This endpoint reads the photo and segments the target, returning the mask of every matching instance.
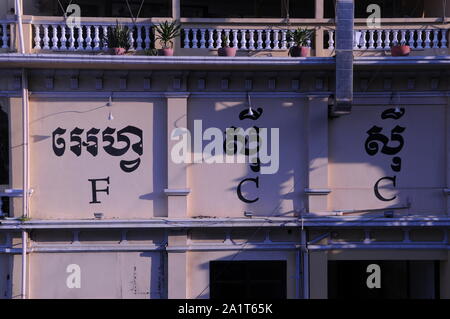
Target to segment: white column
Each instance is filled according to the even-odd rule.
[[[328,96],[310,96],[308,99],[308,115],[306,118],[308,129],[307,143],[308,147],[308,162],[310,166],[308,172],[308,187],[310,194],[308,197],[308,212],[319,212],[327,210],[328,180],[328,107]]]
[[[179,143],[179,141],[171,139],[172,131],[177,128],[187,128],[187,103],[189,94],[184,92],[166,93],[167,105],[167,137],[168,141],[167,158],[167,167],[168,173],[167,188],[165,192],[168,197],[168,218],[186,218],[188,214],[187,209],[187,196],[189,192],[187,182],[187,170],[188,164],[186,163],[177,164],[172,161],[171,154],[172,149],[175,144]]]
[[[168,299],[187,299],[188,281],[188,268],[187,270],[188,262],[188,254],[186,250],[187,246],[187,232],[184,230],[172,230],[168,232],[167,252],[167,277]]]

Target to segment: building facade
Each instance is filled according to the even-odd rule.
[[[448,33],[450,6],[436,1],[382,1],[322,0],[300,1],[232,1],[223,8],[211,1],[177,0],[131,1],[130,10],[124,1],[73,1],[81,10],[80,26],[70,17],[64,19],[62,10],[71,1],[5,1],[0,4],[0,194],[1,198],[0,241],[0,298],[193,298],[248,297],[301,299],[316,298],[450,298],[450,261],[448,233],[450,225],[450,122]],[[179,20],[182,31],[174,45],[175,57],[151,56],[148,49],[161,47],[155,39],[155,25],[165,21]],[[130,52],[123,56],[111,56],[103,38],[117,21],[130,27]],[[313,30],[310,57],[290,58],[288,31],[302,26]],[[230,46],[238,48],[237,57],[217,57],[222,34],[227,34]],[[391,57],[390,47],[398,43],[408,43],[412,50],[408,57]]]

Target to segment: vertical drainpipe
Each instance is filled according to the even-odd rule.
[[[29,216],[29,154],[28,135],[29,137],[28,127],[29,119],[28,121],[29,99],[28,92],[27,73],[25,69],[22,69],[22,99],[23,135],[23,197],[22,195],[23,215],[25,218]],[[22,229],[22,266],[21,273],[22,271],[21,286],[21,298],[26,300],[27,296],[27,246],[28,234],[26,230]],[[22,0],[15,0],[15,9],[17,24],[17,29],[19,37],[19,53],[24,54],[25,52],[22,18]]]
[[[301,233],[301,247],[302,261],[303,283],[303,299],[309,299],[309,257],[307,247],[307,240],[306,231],[302,226]]]
[[[23,218],[29,218],[29,182],[30,184],[29,175],[29,104],[28,85],[27,72],[24,68],[22,71],[22,100],[23,136],[23,194],[22,198],[23,210]],[[22,299],[27,299],[27,244],[28,234],[26,230],[22,228],[22,284],[21,291]]]
[[[349,114],[351,111],[353,99],[353,63],[354,19],[354,0],[336,0],[336,14],[335,18],[336,32],[336,37],[335,41],[336,47],[336,82],[335,80],[336,89],[334,105],[332,105],[330,112],[332,116],[337,116]]]

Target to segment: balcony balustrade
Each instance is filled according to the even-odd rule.
[[[238,48],[241,55],[270,53],[274,56],[287,56],[287,51],[295,44],[289,39],[288,31],[301,27],[314,30],[314,35],[308,43],[312,56],[333,56],[335,47],[335,25],[333,19],[298,19],[288,22],[269,19],[206,19],[185,19],[181,20],[181,36],[175,40],[175,49],[176,55],[188,56],[193,55],[211,55],[226,42],[227,46]],[[372,55],[389,50],[393,45],[404,43],[410,46],[414,54],[426,55],[448,54],[448,39],[450,24],[450,19],[437,23],[437,19],[423,18],[410,18],[408,19],[386,19],[386,23],[381,22],[381,28],[368,28],[364,20],[355,18],[354,37],[354,50],[360,55]],[[79,52],[92,54],[106,52],[108,48],[105,37],[116,24],[116,18],[83,18],[80,26],[71,26],[59,17],[24,16],[25,52],[32,53],[49,51],[58,52]],[[131,23],[130,19],[120,18],[118,22],[131,30],[129,39],[131,51],[138,53],[150,48],[159,47],[159,43],[155,42],[154,26],[162,22],[163,18],[140,19],[135,23]],[[17,52],[17,35],[15,21],[11,20],[0,21],[0,52]]]
[[[63,22],[48,24],[41,24],[37,23],[33,24],[33,43],[32,48],[35,50],[74,51],[108,51],[108,46],[105,40],[108,34],[115,25],[114,23],[95,23],[83,22],[80,27],[67,25]],[[124,24],[130,31],[129,38],[130,48],[139,51],[150,48],[152,41],[151,31],[152,25],[148,24]]]
[[[433,28],[435,29],[388,29],[384,28],[378,29],[364,29],[355,27],[354,36],[354,50],[389,50],[391,46],[401,44],[406,44],[410,46],[412,50],[429,49],[438,49],[447,48],[447,29]],[[328,30],[328,45],[327,49],[334,49],[335,41],[334,30]]]
[[[294,42],[288,40],[288,29],[260,29],[238,28],[225,29],[215,28],[184,28],[183,31],[182,48],[192,48],[215,49],[219,48],[225,45],[243,50],[286,50],[293,46]],[[226,43],[222,43],[222,37],[225,35]],[[309,40],[309,45],[312,43]]]

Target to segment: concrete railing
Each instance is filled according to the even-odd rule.
[[[288,36],[288,30],[306,28],[314,30],[314,34],[309,44],[312,56],[330,56],[334,54],[335,44],[335,25],[333,19],[293,19],[288,22],[282,19],[213,19],[181,18],[182,31],[180,37],[175,39],[175,54],[184,56],[215,55],[214,51],[223,46],[223,36],[226,36],[228,46],[238,48],[240,55],[256,55],[287,56],[287,50],[293,45]],[[155,43],[154,26],[170,18],[141,18],[134,24],[127,18],[82,18],[81,28],[68,26],[61,17],[32,16],[24,16],[25,52],[30,53],[46,50],[61,52],[105,52],[109,49],[104,38],[117,22],[130,28],[130,43],[131,49],[139,52],[149,48],[160,48],[160,43]],[[439,54],[447,54],[450,19],[439,21],[435,18],[382,19],[380,29],[369,29],[363,20],[355,19],[353,50],[365,55],[376,54],[370,52],[387,50],[393,45],[400,43],[409,44],[414,51],[425,51],[419,54],[437,54],[426,51],[435,49],[444,50]],[[18,42],[13,21],[9,18],[0,22],[0,50],[15,51]]]
[[[286,50],[293,46],[294,42],[289,40],[288,33],[288,29],[270,28],[262,29],[244,28],[229,28],[224,29],[220,28],[182,28],[182,48],[218,49],[224,45],[222,38],[225,36],[227,46],[237,48],[240,50]],[[309,41],[309,46],[311,45],[311,41]]]
[[[32,23],[33,33],[33,42],[32,49],[37,50],[72,51],[104,51],[108,50],[108,46],[105,40],[108,34],[115,25],[115,23],[107,22],[87,22],[83,21],[79,27],[75,26],[68,26],[65,22],[60,22],[48,24],[36,23]],[[153,40],[152,31],[152,24],[132,24],[128,23],[123,25],[130,30],[129,40],[130,48],[138,51],[151,48]]]
[[[448,41],[447,38],[448,29],[432,28],[428,28],[412,29],[408,28],[400,29],[401,28],[389,29],[382,28],[378,29],[366,29],[355,27],[354,36],[354,41],[353,50],[383,50],[390,49],[393,45],[402,44],[408,44],[413,50],[424,49],[440,49],[447,48]],[[328,45],[328,49],[333,50],[335,47],[335,30],[327,30]]]

